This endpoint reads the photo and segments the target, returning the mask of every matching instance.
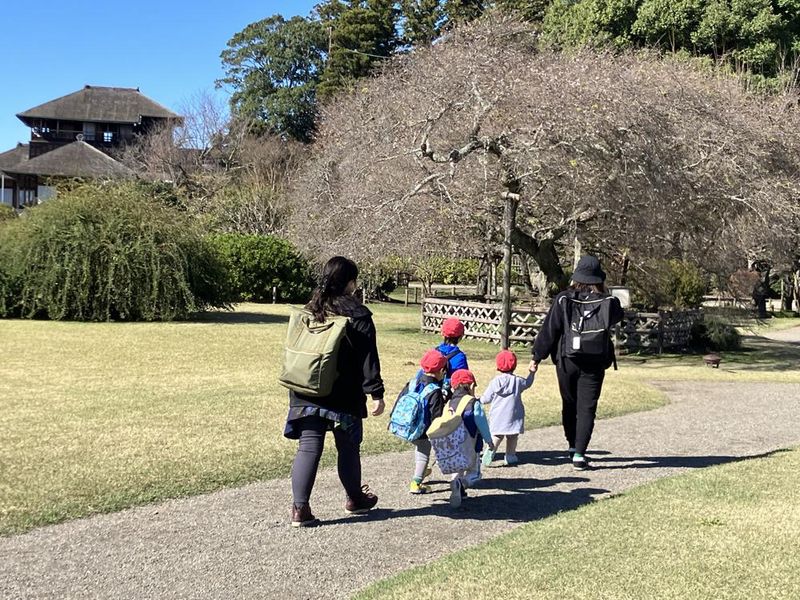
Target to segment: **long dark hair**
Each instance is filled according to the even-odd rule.
[[[349,282],[357,279],[359,271],[356,263],[346,257],[335,256],[328,260],[323,269],[320,284],[315,290],[307,307],[313,314],[317,321],[324,322],[326,314],[336,299],[344,295]]]

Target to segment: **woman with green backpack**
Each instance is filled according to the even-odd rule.
[[[371,415],[378,416],[384,411],[384,389],[376,343],[376,332],[371,312],[354,296],[359,269],[354,262],[344,257],[336,256],[328,261],[323,270],[321,282],[299,318],[309,329],[338,320],[343,325],[333,358],[322,353],[323,358],[336,361],[330,386],[314,389],[312,385],[299,386],[292,381],[299,363],[296,357],[304,354],[301,348],[293,353],[288,339],[281,382],[289,389],[289,411],[284,433],[286,438],[299,440],[298,450],[292,466],[292,485],[293,501],[291,523],[293,527],[306,527],[319,524],[310,509],[310,498],[327,432],[332,431],[336,446],[338,475],[347,495],[345,509],[348,514],[363,514],[375,506],[378,499],[361,480],[360,446],[363,434],[362,420],[367,417],[367,394],[372,397]]]

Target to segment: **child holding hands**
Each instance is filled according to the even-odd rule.
[[[495,449],[505,438],[505,465],[513,465],[518,463],[516,449],[519,435],[524,433],[525,410],[522,400],[522,392],[532,386],[537,365],[532,361],[526,378],[515,375],[514,371],[517,365],[517,356],[511,350],[503,350],[496,356],[496,364],[499,374],[492,380],[480,399],[482,404],[490,404],[489,423]],[[483,464],[488,465],[494,458],[494,450],[487,450],[483,456]]]
[[[451,383],[453,390],[453,395],[449,402],[449,408],[451,412],[455,412],[463,405],[462,401],[466,396],[468,403],[461,414],[465,426],[470,438],[474,440],[473,451],[474,461],[470,469],[453,474],[451,481],[451,489],[450,504],[454,507],[460,506],[462,499],[466,497],[466,489],[480,479],[480,464],[479,456],[485,441],[488,452],[495,449],[488,423],[480,401],[475,398],[476,381],[473,373],[466,369],[459,369],[452,374]]]

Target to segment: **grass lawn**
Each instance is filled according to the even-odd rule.
[[[0,535],[21,532],[36,526],[167,498],[200,493],[256,480],[287,475],[296,445],[282,437],[287,392],[276,383],[288,311],[285,306],[241,305],[235,313],[211,313],[198,323],[78,323],[2,320],[0,328]],[[722,378],[773,379],[777,374],[768,361],[742,369],[705,369],[696,357],[652,360],[623,359],[618,372],[609,372],[599,408],[602,418],[662,406],[665,398],[645,382],[655,379],[713,377]],[[419,310],[387,305],[374,305],[383,368],[389,402],[414,372],[420,355],[439,340],[434,336],[419,334]],[[533,391],[526,395],[529,428],[560,422],[560,407],[552,364],[542,367]],[[365,453],[375,453],[408,448],[386,432],[386,415],[366,420]],[[495,347],[477,341],[463,344],[482,389],[493,375]],[[790,370],[777,371],[782,379],[800,381],[796,358]],[[792,360],[791,345],[786,354],[781,360]],[[322,460],[331,465],[331,453]]]
[[[796,485],[800,465],[800,449],[760,458],[711,468],[645,485],[622,495],[526,525],[492,541],[375,584],[355,598],[406,599],[475,598],[487,596],[506,599],[585,599],[624,600],[649,598],[667,600],[747,599],[792,600],[800,597],[800,554],[796,553],[800,533],[800,486]]]

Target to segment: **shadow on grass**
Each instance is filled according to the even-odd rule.
[[[189,322],[200,323],[239,324],[265,324],[288,323],[289,319],[289,315],[278,315],[255,312],[239,311],[210,311],[199,314]]]
[[[665,457],[657,456],[624,457],[598,456],[594,451],[590,451],[588,456],[594,469],[600,470],[607,469],[635,469],[658,468],[675,468],[696,469],[745,460],[763,458],[779,454],[783,450],[776,450],[753,455],[743,456],[669,456]]]
[[[735,367],[750,371],[767,372],[775,371],[796,370],[800,364],[800,342],[774,340],[757,336],[745,336],[743,340],[743,348],[737,352],[724,353],[722,366]]]
[[[731,370],[757,372],[779,372],[797,370],[800,363],[800,342],[794,341],[774,339],[754,335],[742,337],[742,349],[735,351],[724,351],[720,353],[722,360],[719,367],[721,371],[734,372]],[[619,362],[655,368],[673,366],[702,366],[704,352],[695,354],[633,355],[627,355]]]

